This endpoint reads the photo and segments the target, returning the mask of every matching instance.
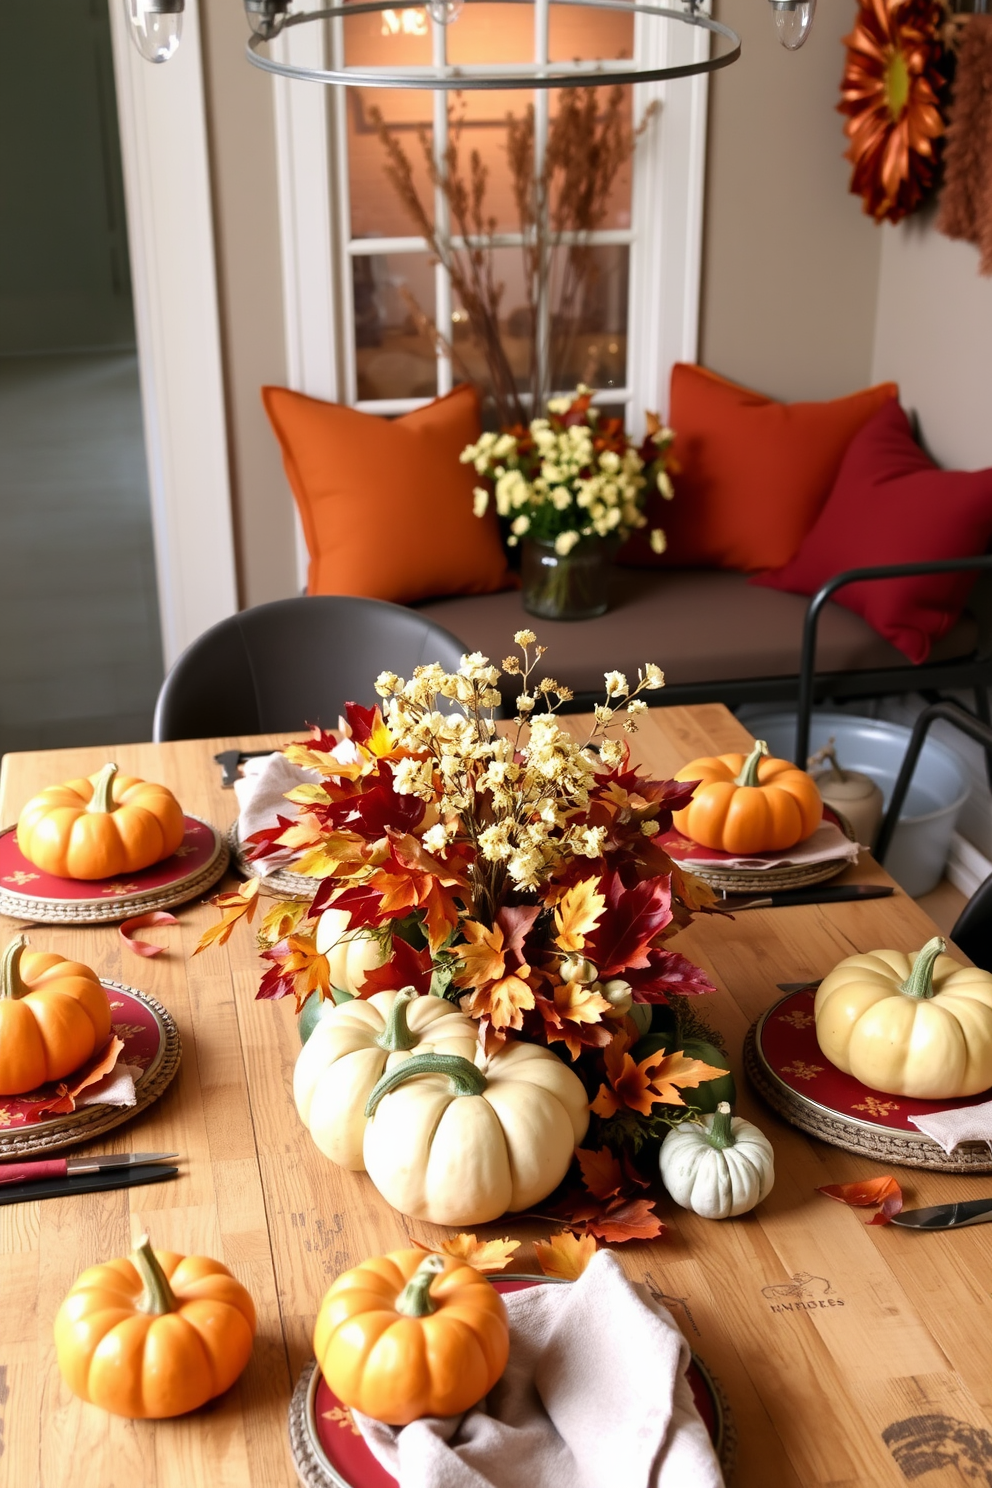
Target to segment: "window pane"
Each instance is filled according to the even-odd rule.
[[[581,383],[599,389],[625,386],[628,296],[629,250],[626,246],[599,245],[568,255],[565,249],[556,249],[552,278],[552,367],[554,386],[561,391],[568,390]]]
[[[436,357],[431,338],[422,327],[422,316],[434,317],[434,270],[425,254],[398,254],[354,257],[352,263],[357,375],[358,400],[436,396]]]
[[[533,9],[531,5],[493,3],[465,6],[458,19],[447,27],[447,54],[449,62],[459,65],[487,63],[529,63],[534,57],[533,40],[534,32]]]
[[[627,86],[620,89],[604,88],[574,90],[568,102],[572,107],[562,118],[563,90],[553,92],[551,106],[553,119],[557,117],[561,123],[560,147],[568,160],[582,159],[583,141],[594,139],[601,149],[605,126],[610,118],[628,135],[632,125],[632,88]],[[609,184],[604,194],[596,196],[595,220],[591,224],[593,230],[610,229],[630,229],[631,222],[632,157],[608,171]],[[552,204],[557,203],[556,191],[567,174],[563,169],[553,179]],[[596,105],[594,119],[586,112],[585,103],[591,95]],[[556,136],[552,121],[551,145],[554,152]],[[568,178],[572,179],[574,165],[568,169]],[[615,138],[615,129],[610,128],[610,135]],[[573,192],[571,200],[578,200]],[[587,158],[593,153],[587,149]]]
[[[386,173],[387,156],[374,124],[371,111],[377,107],[394,139],[398,142],[412,166],[413,184],[428,213],[433,219],[433,194],[419,134],[425,128],[429,141],[432,137],[432,106],[430,92],[413,90],[361,89],[349,87],[343,89],[347,120],[348,162],[350,189],[350,231],[353,238],[376,236],[414,236],[419,234],[415,219],[403,204]]]
[[[497,286],[503,285],[499,311],[500,341],[518,389],[526,391],[529,386],[531,345],[530,324],[525,287],[525,273],[522,251],[518,248],[499,248],[492,251],[492,276]],[[485,390],[491,382],[486,355],[472,333],[458,287],[453,285],[453,320],[454,376],[457,383],[469,379]]]

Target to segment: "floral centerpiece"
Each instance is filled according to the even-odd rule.
[[[576,592],[579,576],[596,571],[605,578],[605,561],[634,529],[646,527],[645,496],[651,484],[668,500],[673,496],[669,450],[675,434],[649,413],[647,435],[638,447],[625,434],[621,418],[604,418],[592,404],[592,391],[581,385],[574,395],[549,400],[546,417],[497,433],[487,432],[460,454],[462,463],[471,463],[485,483],[475,488],[475,512],[483,516],[493,498],[498,514],[509,522],[509,545],[524,539],[524,604],[529,612],[549,618],[573,618],[573,610],[594,616],[606,609],[605,586],[584,595]],[[651,548],[659,554],[665,550],[664,530],[655,527],[650,534]],[[563,574],[574,575],[571,587],[561,578]]]
[[[301,810],[251,839],[259,856],[285,846],[302,853],[293,869],[315,879],[312,901],[278,903],[261,920],[262,998],[364,998],[395,988],[446,999],[474,1021],[483,1060],[518,1039],[556,1051],[583,1082],[593,1112],[592,1143],[578,1155],[586,1186],[559,1199],[558,1216],[605,1238],[653,1235],[662,1230],[628,1158],[695,1111],[683,1095],[727,1075],[711,1045],[689,1051],[698,1023],[686,1010],[688,997],[713,990],[707,975],[666,943],[714,898],[707,887],[679,871],[656,841],[691,797],[694,783],[652,780],[631,766],[627,739],[647,705],[642,694],[664,686],[660,668],[645,664],[633,686],[617,671],[606,675],[606,694],[588,738],[578,738],[555,713],[571,694],[553,679],[534,676],[543,649],[526,629],[515,636],[521,653],[497,667],[479,654],[467,656],[455,675],[434,664],[417,668],[409,681],[384,672],[375,683],[383,707],[348,706],[345,736],[318,731],[285,749],[286,758],[320,776],[288,793]],[[251,879],[235,893],[218,896],[222,919],[205,934],[199,948],[227,938],[237,920],[257,908],[259,880]],[[348,988],[335,987],[332,969],[346,946],[370,950]],[[497,725],[502,672],[523,683],[513,721]],[[333,943],[320,940],[320,925],[331,914]]]

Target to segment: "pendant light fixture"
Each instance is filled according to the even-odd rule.
[[[131,38],[142,57],[151,63],[165,63],[173,56],[178,48],[181,36],[184,5],[184,0],[124,0]]]

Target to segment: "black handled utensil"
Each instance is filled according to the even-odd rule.
[[[100,1192],[170,1180],[179,1176],[179,1169],[172,1166],[123,1167],[115,1172],[101,1172],[66,1178],[60,1177],[37,1181],[0,1185],[0,1206],[52,1198],[69,1197],[84,1193]]]
[[[773,908],[861,901],[891,896],[895,889],[889,885],[859,884],[847,884],[838,886],[815,885],[806,888],[772,891],[764,895],[725,895],[719,902],[719,907],[737,911],[759,908]]]
[[[892,1223],[906,1228],[920,1230],[940,1230],[953,1229],[992,1221],[992,1197],[951,1203],[911,1210],[904,1210],[892,1217]]]

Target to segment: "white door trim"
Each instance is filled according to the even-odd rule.
[[[163,66],[146,63],[131,43],[121,0],[109,0],[150,490],[165,667],[202,631],[238,609],[238,599],[227,441],[198,0],[186,0],[182,42],[175,57]]]

